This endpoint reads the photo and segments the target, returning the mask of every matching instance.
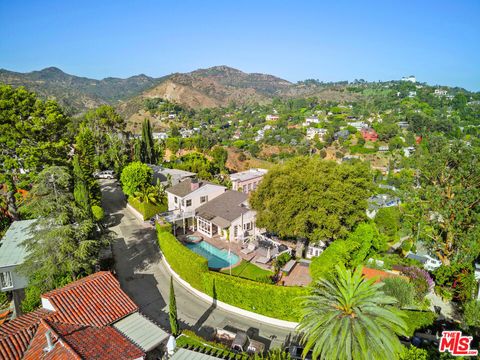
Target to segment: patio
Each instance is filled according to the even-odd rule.
[[[290,275],[283,275],[279,283],[285,286],[307,286],[311,283],[312,279],[310,275],[309,268],[309,264],[305,262],[297,262],[296,264],[289,274]]]

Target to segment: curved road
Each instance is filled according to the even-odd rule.
[[[113,237],[113,252],[115,260],[115,269],[123,290],[136,302],[142,312],[165,328],[169,330],[168,309],[170,274],[162,262],[156,239],[156,233],[151,226],[139,221],[126,206],[125,199],[119,186],[112,180],[101,180],[102,200],[102,205],[106,213],[106,220]],[[220,309],[193,295],[177,282],[174,283],[179,320],[182,329],[188,328],[208,338],[210,337],[214,327],[246,330],[250,337],[265,343],[267,347],[280,347],[296,334],[287,329],[280,328],[249,319]]]

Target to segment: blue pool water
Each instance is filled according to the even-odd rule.
[[[240,260],[238,256],[232,252],[228,255],[228,250],[223,250],[216,247],[204,241],[197,243],[192,243],[186,244],[187,247],[196,253],[204,257],[208,260],[208,267],[217,269],[228,267],[235,264]]]

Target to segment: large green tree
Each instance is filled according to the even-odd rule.
[[[40,101],[35,94],[28,91],[21,87],[15,89],[10,86],[0,85],[0,183],[7,183],[7,200],[9,212],[14,218],[18,218],[14,195],[18,187],[28,186],[41,169],[50,165],[64,165],[68,163],[71,139],[67,130],[70,120],[54,101]]]
[[[373,279],[369,280],[362,277],[360,267],[353,272],[337,265],[336,276],[331,280],[320,279],[314,286],[311,294],[302,301],[303,308],[300,323],[298,329],[303,335],[305,346],[304,356],[311,349],[313,353],[313,359],[353,359],[357,360],[366,359],[398,359],[403,350],[397,335],[404,335],[406,331],[406,325],[401,311],[393,306],[397,300],[381,292],[381,284],[375,284]]]
[[[360,222],[366,219],[367,200],[372,190],[372,182],[368,164],[360,162],[338,164],[332,161],[327,161],[315,156],[294,158],[282,164],[274,166],[266,175],[257,189],[251,196],[250,203],[257,212],[257,225],[278,233],[282,236],[293,236],[304,237],[314,242],[320,240],[341,238],[345,236]]]
[[[415,162],[418,176],[407,195],[409,199],[409,215],[414,233],[427,244],[446,266],[453,260],[471,262],[480,254],[480,229],[478,225],[480,221],[480,157],[477,149],[459,141],[451,142],[441,137],[431,137],[423,147],[416,154]]]
[[[145,188],[150,187],[152,180],[153,170],[147,165],[140,162],[133,162],[125,167],[122,172],[120,180],[122,184],[122,188],[124,193],[129,196],[136,196],[135,194]]]
[[[40,300],[38,294],[62,285],[80,276],[92,272],[101,243],[93,237],[94,223],[92,219],[85,216],[84,212],[76,204],[73,198],[71,186],[72,180],[68,168],[64,167],[53,166],[47,168],[40,172],[35,182],[25,205],[25,210],[29,215],[37,220],[32,238],[26,240],[25,244],[28,254],[24,263],[20,267],[20,271],[28,277],[29,281],[26,300],[23,309],[27,311],[33,310]]]
[[[142,162],[149,164],[157,164],[157,157],[155,149],[154,142],[150,120],[144,119],[142,126],[142,131],[140,157]]]

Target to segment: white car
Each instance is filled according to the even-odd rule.
[[[107,171],[103,171],[95,173],[94,172],[94,177],[100,179],[113,179],[115,178],[114,173],[112,170],[105,170]]]

